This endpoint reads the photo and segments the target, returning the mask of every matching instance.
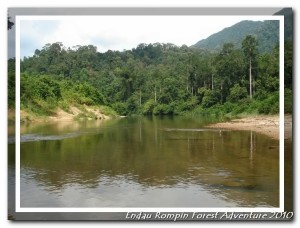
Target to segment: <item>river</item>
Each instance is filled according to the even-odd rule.
[[[20,175],[20,201],[21,207],[279,207],[279,141],[251,131],[227,131],[216,129],[206,129],[205,126],[212,121],[206,118],[171,117],[130,117],[104,121],[97,120],[21,125]],[[13,138],[9,138],[9,167],[13,167],[14,147]]]

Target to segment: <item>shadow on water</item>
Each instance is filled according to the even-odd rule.
[[[236,131],[206,130],[204,126],[209,123],[208,119],[175,117],[171,118],[151,118],[127,118],[99,123],[92,121],[76,126],[61,126],[54,124],[23,129],[23,134],[46,136],[64,135],[73,132],[77,136],[50,140],[33,140],[21,143],[21,205],[28,206],[133,206],[143,207],[152,206],[159,207],[172,206],[213,207],[232,206],[255,207],[279,207],[279,142],[254,132]],[[74,202],[75,197],[83,199]],[[176,202],[176,198],[183,200]],[[37,195],[41,196],[35,201]]]

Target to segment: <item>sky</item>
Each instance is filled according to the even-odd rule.
[[[42,49],[47,43],[62,42],[65,47],[72,47],[78,45],[92,45],[96,46],[99,52],[105,52],[108,50],[116,50],[123,51],[124,49],[129,50],[136,47],[139,43],[172,43],[178,46],[185,45],[190,46],[227,27],[229,27],[243,20],[249,19],[249,17],[241,16],[81,16],[43,17],[39,16],[21,20],[20,27],[20,42],[21,48],[20,52],[21,58],[33,55],[36,49]]]

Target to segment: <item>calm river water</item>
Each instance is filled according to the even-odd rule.
[[[144,117],[142,118],[125,118],[107,121],[91,121],[38,124],[22,126],[21,131],[21,178],[20,182],[21,190],[21,207],[279,207],[279,141],[250,131],[225,131],[203,128],[210,121],[204,118],[165,117],[164,118]],[[10,143],[9,148],[10,158],[14,152],[14,143]]]

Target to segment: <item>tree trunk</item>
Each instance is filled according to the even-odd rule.
[[[250,95],[250,99],[252,99],[252,71],[251,67],[252,69],[251,62],[251,57],[250,59],[249,74],[249,82],[250,86],[249,91]]]

